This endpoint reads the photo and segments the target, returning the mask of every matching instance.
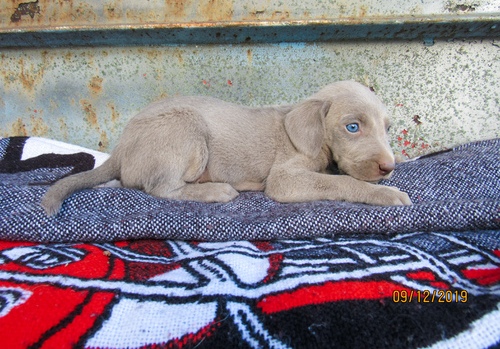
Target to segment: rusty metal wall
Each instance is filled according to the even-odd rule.
[[[109,27],[118,25],[137,26],[150,24],[155,25],[172,25],[180,23],[206,23],[227,22],[258,22],[260,26],[272,21],[310,21],[315,20],[357,22],[371,20],[383,20],[388,18],[408,20],[410,16],[417,18],[456,18],[469,14],[473,14],[478,17],[489,17],[499,12],[499,3],[495,0],[362,0],[355,1],[339,0],[249,0],[150,0],[146,1],[126,0],[20,0],[2,0],[0,11],[0,26],[14,28],[32,28],[49,27],[54,28],[82,26]]]
[[[0,0],[0,47],[54,47],[108,45],[143,45],[230,43],[266,43],[324,41],[362,39],[422,39],[429,43],[436,38],[453,38],[498,36],[500,32],[499,0],[362,0],[357,1],[335,0],[293,0],[285,2],[280,0],[153,0],[145,1],[123,0],[106,1],[52,0],[39,0],[24,2],[17,0]]]
[[[34,3],[0,0],[0,136],[27,135],[48,137],[104,151],[111,150],[128,119],[150,102],[172,95],[209,95],[249,105],[261,105],[296,102],[333,80],[354,79],[373,87],[390,108],[394,122],[391,137],[393,147],[400,155],[410,157],[473,140],[500,137],[500,42],[497,35],[500,4],[498,0],[457,1],[415,0],[406,2],[367,0],[354,3],[340,0],[306,0],[286,2],[263,0],[246,1],[230,0],[190,0],[134,2],[130,0],[112,1],[39,1]],[[406,21],[424,29],[427,37],[406,33],[411,40],[359,40],[363,38],[373,39],[367,31],[380,23],[396,24]],[[189,35],[156,46],[146,39],[127,42],[127,32],[131,36],[146,27],[160,33],[162,38],[173,35],[176,28],[185,28],[191,25],[199,26],[203,44],[189,43]],[[228,27],[235,31],[252,30],[252,41],[237,39],[219,42],[216,33]],[[341,41],[335,40],[332,23],[349,34]],[[317,26],[329,31],[329,40],[318,40],[318,33],[311,34]],[[429,19],[443,26],[429,33]],[[38,37],[43,44],[26,44],[27,32],[33,41]],[[112,41],[117,36],[109,35],[116,29],[120,34],[120,42]],[[55,33],[65,34],[50,40],[42,39]],[[362,22],[364,31],[350,26]],[[68,41],[80,34],[82,42]],[[216,29],[208,35],[204,28]],[[415,24],[415,17],[423,22]]]

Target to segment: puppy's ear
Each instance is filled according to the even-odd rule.
[[[285,129],[294,146],[302,153],[313,158],[317,157],[320,153],[324,138],[325,126],[325,117],[329,110],[331,103],[327,101],[315,100],[306,100],[292,109],[285,117]]]

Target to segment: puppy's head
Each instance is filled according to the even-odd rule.
[[[299,150],[311,156],[319,154],[318,144],[329,150],[340,171],[360,180],[371,182],[377,182],[390,176],[395,166],[395,160],[394,155],[389,145],[387,132],[390,126],[386,108],[379,98],[368,88],[358,83],[350,81],[345,81],[328,85],[303,103],[309,104],[309,110],[317,109],[316,118],[309,118],[308,122],[316,131],[316,135],[309,131],[309,149],[300,149],[291,137],[293,143]],[[308,127],[303,125],[301,129],[303,134]],[[319,134],[321,142],[316,141]]]

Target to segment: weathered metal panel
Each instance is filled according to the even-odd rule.
[[[107,151],[113,146],[127,120],[147,104],[163,97],[181,94],[215,96],[231,101],[252,105],[295,102],[334,80],[355,79],[374,87],[390,107],[394,120],[392,140],[394,147],[411,155],[432,149],[438,149],[466,141],[500,136],[499,101],[500,62],[499,47],[495,40],[438,42],[431,48],[416,42],[400,43],[365,43],[196,46],[141,48],[60,49],[46,50],[3,50],[1,56],[3,88],[0,93],[1,135],[27,134],[45,136]]]
[[[141,46],[183,44],[239,44],[262,43],[303,42],[323,42],[357,40],[385,40],[389,39],[410,40],[418,39],[430,46],[437,39],[488,38],[500,36],[500,19],[496,17],[481,18],[469,17],[456,22],[447,18],[419,20],[414,19],[402,21],[398,19],[387,19],[381,22],[341,23],[326,21],[289,22],[269,23],[265,26],[252,23],[239,23],[221,24],[217,26],[201,25],[182,25],[173,27],[153,26],[142,26],[135,28],[119,27],[102,29],[96,28],[60,29],[54,30],[50,29],[33,31],[8,31],[0,34],[0,47],[9,48],[44,48],[86,46]]]
[[[391,136],[393,148],[402,156],[413,156],[473,140],[500,137],[500,50],[498,39],[500,4],[498,0],[470,1],[412,0],[407,2],[370,0],[355,2],[336,0],[299,0],[286,3],[268,0],[240,1],[235,0],[145,1],[40,1],[35,4],[34,13],[18,13],[19,20],[11,17],[19,11],[20,1],[0,1],[0,136],[29,135],[48,137],[104,151],[112,149],[126,122],[150,102],[172,95],[209,95],[248,105],[292,103],[314,92],[322,86],[335,80],[354,79],[373,87],[389,107],[394,121]],[[348,41],[354,38],[420,38],[415,41],[388,40],[372,41]],[[423,38],[430,45],[434,36],[457,39],[437,40],[433,46],[423,45]],[[196,45],[208,42],[216,43],[211,45]],[[471,36],[479,39],[462,39]]]
[[[257,21],[262,23],[276,21],[335,20],[341,20],[358,22],[366,19],[406,17],[436,17],[450,15],[457,17],[469,13],[485,16],[496,13],[500,10],[498,0],[362,0],[357,1],[335,0],[252,0],[158,0],[139,1],[133,0],[30,0],[13,1],[3,0],[0,10],[0,26],[22,28],[31,27],[74,27],[78,26],[107,27],[117,25],[130,25],[181,23],[248,22]]]
[[[284,2],[280,0],[187,0],[149,1],[117,0],[113,1],[41,0],[24,2],[3,0],[0,12],[0,47],[41,47],[95,45],[143,45],[224,43],[301,42],[358,39],[420,39],[429,42],[437,38],[490,37],[500,35],[500,5],[498,0],[384,0],[347,1],[343,0],[295,0]]]

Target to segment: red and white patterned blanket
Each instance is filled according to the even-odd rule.
[[[82,205],[96,195],[112,195],[114,190],[126,195],[144,195],[123,189],[109,188],[90,190],[70,198],[62,214],[53,220],[43,220],[37,202],[47,187],[39,184],[55,173],[59,176],[82,165],[81,159],[89,158],[92,166],[99,162],[101,154],[87,152],[76,154],[71,145],[61,167],[47,160],[57,144],[40,140],[46,147],[36,147],[39,154],[26,156],[25,146],[27,139],[8,139],[0,151],[0,208],[0,348],[338,348],[488,348],[500,344],[500,189],[494,178],[500,179],[499,162],[481,164],[477,149],[488,149],[489,156],[498,156],[499,142],[475,145],[471,162],[482,175],[491,179],[486,189],[472,179],[467,185],[476,188],[470,201],[460,197],[454,202],[448,196],[441,196],[444,209],[429,210],[422,185],[433,186],[429,181],[420,184],[421,206],[413,193],[415,220],[423,221],[421,214],[426,212],[428,221],[445,212],[456,221],[456,229],[436,229],[437,223],[428,229],[382,233],[364,229],[362,212],[368,212],[367,224],[381,217],[396,217],[393,210],[379,213],[380,208],[352,207],[341,204],[316,203],[311,206],[293,206],[286,219],[296,213],[308,219],[309,237],[213,241],[171,239],[157,228],[148,235],[145,228],[133,238],[121,239],[116,235],[108,240],[97,237],[101,231],[80,232],[77,209],[92,210]],[[319,212],[323,214],[328,207],[343,213],[345,220],[358,221],[360,232],[338,231],[330,233],[323,221],[311,219]],[[247,194],[237,204],[247,215],[260,204],[276,212],[280,208],[256,194]],[[450,151],[434,160],[446,168],[461,160]],[[122,227],[114,220],[108,221],[108,229],[134,227],[132,217],[122,217]],[[228,226],[235,226],[235,206],[225,207],[216,215],[228,214]],[[182,221],[167,222],[170,228],[182,232]],[[48,227],[60,229],[55,238],[47,238]],[[73,228],[76,238],[72,241],[62,233]],[[107,216],[95,217],[101,230]],[[470,211],[454,212],[453,207],[471,207]],[[464,189],[454,184],[455,196],[460,196]],[[197,210],[206,222],[205,212],[197,206],[188,206]],[[152,205],[156,213],[167,208]],[[166,219],[160,215],[150,219]]]

